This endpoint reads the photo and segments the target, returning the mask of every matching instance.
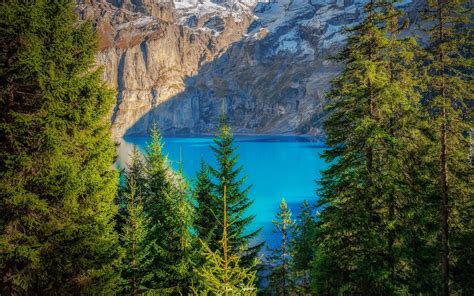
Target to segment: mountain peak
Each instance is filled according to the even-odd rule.
[[[211,133],[215,130],[223,100],[231,126],[238,133],[305,134],[320,134],[326,93],[330,80],[339,72],[339,66],[326,59],[341,48],[345,43],[344,27],[356,24],[363,17],[365,0],[222,0],[142,1],[122,0],[95,1],[81,0],[78,4],[78,11],[83,18],[89,18],[93,20],[100,35],[102,52],[97,57],[99,63],[107,67],[103,78],[118,90],[117,103],[112,116],[114,134],[119,137],[125,134],[146,134],[154,121],[164,133]],[[406,0],[399,5],[411,5],[411,0]]]

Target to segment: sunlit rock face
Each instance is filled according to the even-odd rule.
[[[117,138],[126,134],[146,134],[154,122],[165,134],[198,134],[214,132],[221,112],[224,111],[235,132],[253,134],[305,134],[320,135],[323,116],[324,96],[331,79],[338,72],[339,68],[327,59],[341,48],[344,42],[343,28],[359,21],[363,13],[364,0],[274,0],[258,2],[251,0],[185,0],[172,2],[160,0],[110,0],[104,1],[78,0],[77,10],[81,18],[92,20],[100,37],[100,52],[97,57],[98,63],[104,66],[104,79],[117,90],[117,102],[112,114],[113,133]],[[413,9],[415,3],[400,3]]]

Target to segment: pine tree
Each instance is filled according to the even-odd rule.
[[[147,259],[149,255],[144,239],[146,235],[146,227],[142,204],[140,198],[136,191],[137,186],[133,178],[128,182],[128,187],[130,191],[127,209],[127,218],[123,229],[122,240],[123,241],[122,245],[126,253],[123,264],[123,268],[122,277],[127,281],[125,286],[123,292],[129,295],[139,295],[146,290],[144,284],[151,276],[150,272],[146,270],[147,266]]]
[[[280,247],[276,249],[270,249],[271,253],[269,257],[272,266],[269,281],[268,289],[272,295],[279,295],[288,296],[294,291],[294,284],[292,274],[292,262],[290,246],[290,234],[292,231],[295,223],[291,218],[292,214],[284,199],[281,200],[279,212],[276,215],[276,220],[272,221],[276,229],[273,233],[277,233],[281,236]]]
[[[472,253],[452,240],[473,240],[472,222],[473,210],[472,200],[473,191],[470,185],[472,171],[466,158],[469,152],[469,141],[467,132],[472,130],[472,122],[471,113],[473,88],[471,75],[472,69],[472,36],[470,22],[471,13],[467,1],[435,0],[430,2],[425,18],[431,25],[429,32],[430,38],[430,43],[428,47],[429,60],[428,71],[429,76],[428,103],[429,112],[432,117],[432,125],[437,127],[438,133],[434,144],[435,154],[438,161],[438,169],[435,177],[438,181],[435,194],[439,202],[439,207],[442,289],[442,295],[450,295],[451,278],[458,291],[466,292],[473,291],[473,285],[464,280],[463,269],[472,270],[473,257],[463,262],[457,262],[455,269],[460,271],[454,279],[450,269],[459,257]]]
[[[314,249],[313,249],[315,233],[315,223],[311,207],[307,201],[305,200],[302,205],[300,214],[296,218],[295,226],[293,230],[293,236],[291,240],[290,247],[293,260],[293,268],[298,280],[297,284],[300,286],[299,292],[305,295],[310,293],[310,286],[311,288],[310,277],[311,263],[314,257]]]
[[[399,37],[399,33],[407,27],[407,21],[402,10],[397,10],[393,1],[384,4],[385,28],[388,39],[386,50],[387,72],[389,76],[389,86],[386,92],[389,103],[384,123],[388,136],[385,144],[386,154],[384,154],[385,164],[383,179],[385,186],[383,197],[385,208],[382,214],[386,244],[387,289],[396,294],[434,293],[437,279],[434,273],[433,256],[435,250],[432,213],[434,208],[433,199],[430,193],[430,171],[433,164],[429,159],[429,138],[430,138],[428,118],[421,105],[421,93],[427,86],[420,71],[422,51],[413,37]]]
[[[112,143],[108,116],[114,101],[114,94],[102,83],[100,70],[94,70],[94,56],[97,46],[97,40],[89,22],[79,23],[74,10],[74,2],[69,0],[55,1],[6,1],[0,2],[0,140],[0,295],[29,294],[107,294],[116,289],[117,275],[116,269],[121,255],[117,234],[114,230],[114,217],[118,209],[113,203],[117,186],[117,174],[113,167],[115,147]]]
[[[125,222],[128,218],[128,214],[127,207],[130,199],[131,189],[128,185],[133,182],[135,186],[135,192],[141,197],[144,191],[145,187],[146,178],[145,177],[145,166],[143,158],[137,147],[134,147],[130,155],[130,161],[126,170],[123,170],[121,175],[123,184],[119,189],[117,200],[117,202],[119,209],[118,214],[116,220],[117,221],[116,226],[119,232],[123,229]]]
[[[123,288],[123,293],[130,295],[140,295],[147,289],[145,283],[150,280],[153,274],[149,267],[150,252],[145,240],[147,232],[149,226],[146,222],[145,215],[143,209],[142,192],[144,185],[144,164],[136,147],[132,152],[129,166],[125,173],[125,185],[120,191],[120,199],[122,228],[120,228],[121,242],[123,248],[125,252],[122,268],[122,277],[125,281]]]
[[[406,204],[410,198],[405,167],[409,149],[404,149],[420,137],[419,119],[416,115],[420,97],[413,66],[415,45],[414,39],[402,40],[397,38],[399,16],[392,3],[384,1],[371,1],[366,6],[366,19],[348,31],[350,35],[346,47],[341,53],[338,60],[346,63],[343,72],[334,79],[329,97],[329,114],[325,127],[329,148],[323,155],[332,165],[323,173],[320,205],[324,205],[318,224],[317,250],[315,286],[319,292],[340,293],[344,292],[370,294],[404,293],[408,289],[397,271],[405,265],[400,255],[404,238],[399,236]]]
[[[192,244],[190,230],[192,226],[193,209],[187,195],[186,184],[182,177],[172,170],[169,166],[167,159],[162,150],[163,145],[161,137],[155,125],[151,131],[151,141],[146,148],[145,164],[146,170],[146,187],[143,195],[144,209],[149,227],[147,233],[146,242],[153,256],[150,260],[150,267],[154,273],[147,286],[154,289],[158,289],[163,293],[179,292],[184,293],[189,284],[191,273],[191,248]]]
[[[233,144],[233,135],[228,125],[224,116],[222,115],[220,125],[220,133],[214,140],[215,146],[211,147],[217,160],[217,168],[210,167],[211,174],[218,181],[214,186],[214,194],[218,199],[223,196],[223,188],[227,187],[228,203],[228,210],[229,220],[234,221],[229,228],[229,247],[232,253],[238,253],[244,250],[242,261],[243,266],[250,266],[257,256],[264,243],[249,247],[250,240],[256,237],[261,230],[259,229],[247,233],[246,230],[253,220],[255,216],[244,214],[253,203],[248,197],[249,187],[242,188],[247,177],[239,177],[243,166],[237,166],[237,162],[239,157]],[[215,242],[209,241],[209,246],[213,251],[218,249],[219,243]],[[222,200],[217,203],[217,207],[213,212],[218,213],[222,213]],[[218,229],[217,233],[218,237],[222,237],[222,229]],[[221,221],[222,217],[217,216],[217,221]]]
[[[333,82],[330,97],[329,109],[331,113],[325,124],[329,148],[323,155],[328,162],[335,162],[323,174],[321,196],[321,204],[328,205],[320,217],[321,240],[319,245],[323,247],[324,256],[338,258],[336,276],[331,280],[339,286],[335,291],[341,293],[340,289],[348,289],[353,293],[381,293],[380,276],[385,272],[382,254],[383,242],[381,236],[383,226],[380,222],[381,192],[381,183],[378,178],[382,166],[377,156],[381,145],[381,140],[387,136],[381,127],[380,118],[385,100],[383,93],[389,79],[383,59],[383,50],[387,42],[386,34],[378,25],[379,19],[376,2],[372,1],[366,5],[367,18],[351,30],[347,45],[340,55],[341,60],[347,63],[342,73]],[[315,279],[323,284],[327,279]]]
[[[229,229],[235,221],[229,220],[228,212],[227,195],[226,185],[224,184],[222,202],[222,221],[218,221],[222,224],[222,238],[220,242],[220,248],[214,251],[205,243],[201,241],[203,245],[203,255],[206,259],[205,264],[200,268],[196,272],[199,278],[199,292],[195,291],[195,294],[206,295],[256,295],[257,290],[254,284],[256,273],[255,269],[256,261],[252,262],[251,266],[247,267],[241,267],[240,256],[230,251]]]
[[[210,174],[209,167],[204,161],[201,161],[201,165],[200,169],[197,173],[196,180],[196,184],[193,193],[194,200],[196,201],[194,227],[197,233],[197,237],[201,238],[205,242],[215,242],[219,241],[219,237],[217,235],[217,230],[218,226],[216,223],[216,218],[219,213],[215,212],[219,207],[216,199],[213,194],[213,185]]]

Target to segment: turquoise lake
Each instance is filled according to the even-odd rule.
[[[243,166],[242,174],[247,176],[246,184],[251,186],[249,197],[255,201],[247,214],[256,215],[251,228],[263,228],[258,238],[259,241],[265,241],[268,246],[275,247],[279,241],[278,235],[274,234],[272,220],[279,208],[280,202],[283,196],[293,213],[293,219],[297,216],[300,206],[305,199],[312,204],[317,200],[316,190],[321,170],[328,166],[320,156],[325,147],[323,142],[316,139],[304,137],[262,136],[236,136],[234,141],[240,155],[239,164]],[[213,143],[212,137],[164,137],[164,149],[173,168],[178,170],[180,158],[182,160],[184,175],[192,186],[196,171],[199,169],[201,158],[211,165],[215,165],[214,155],[210,147]],[[142,152],[150,138],[146,137],[125,137],[118,149],[118,165],[123,168],[133,147],[137,146]]]

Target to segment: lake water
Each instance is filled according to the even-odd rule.
[[[248,213],[256,215],[252,225],[252,229],[264,227],[258,238],[259,241],[265,241],[267,245],[274,247],[278,244],[279,240],[277,235],[273,233],[273,228],[272,220],[279,208],[280,201],[283,196],[293,213],[293,219],[297,216],[300,206],[305,199],[314,204],[317,198],[316,193],[316,182],[320,177],[320,170],[326,168],[327,164],[320,156],[324,149],[324,143],[313,138],[299,137],[252,136],[236,136],[235,141],[240,155],[239,164],[243,165],[243,174],[248,176],[246,184],[252,185],[249,195],[254,201]],[[201,158],[211,165],[215,165],[215,160],[210,145],[214,145],[211,137],[164,137],[164,148],[173,167],[178,170],[180,158],[182,160],[184,175],[192,184],[197,170],[199,170]],[[146,137],[125,137],[118,149],[118,165],[123,168],[134,146],[137,146],[142,152],[149,139]]]

